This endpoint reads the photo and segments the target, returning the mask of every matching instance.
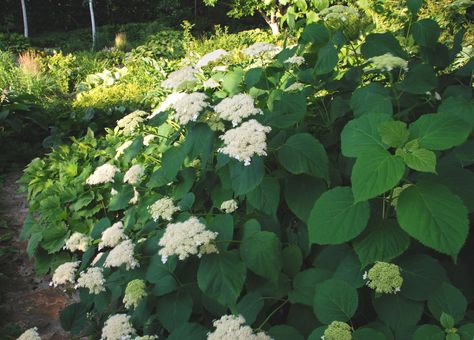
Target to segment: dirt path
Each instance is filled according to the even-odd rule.
[[[17,193],[18,186],[16,182],[22,173],[18,170],[5,175],[5,182],[3,187],[0,191],[0,221],[6,221],[8,228],[1,228],[0,233],[6,240],[0,242],[0,249],[9,246],[11,252],[2,258],[0,272],[6,275],[7,279],[0,279],[0,339],[14,339],[8,330],[18,329],[22,330],[36,326],[43,340],[63,340],[71,338],[61,329],[59,321],[59,311],[68,304],[69,299],[61,290],[49,287],[47,279],[35,277],[33,265],[30,261],[26,252],[27,242],[20,241],[18,237],[24,220],[27,216],[26,199],[25,195]],[[8,233],[13,237],[8,241]]]

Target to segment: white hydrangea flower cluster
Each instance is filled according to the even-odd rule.
[[[127,270],[129,270],[139,266],[139,264],[134,257],[134,245],[130,239],[123,241],[112,249],[105,260],[104,267],[108,268],[111,267],[120,267],[121,265],[125,265]]]
[[[103,269],[100,267],[89,267],[86,272],[81,272],[76,284],[75,288],[87,288],[90,294],[99,294],[105,290],[104,283],[105,285],[105,280],[103,274]]]
[[[160,107],[156,108],[148,118],[149,119],[150,119],[172,107],[174,103],[175,103],[181,100],[186,94],[185,92],[174,92],[169,95],[166,98],[159,106]]]
[[[231,121],[234,127],[241,123],[243,119],[256,114],[264,114],[261,110],[255,107],[253,98],[249,95],[244,93],[240,93],[231,97],[226,98],[214,107],[215,112],[218,114],[219,118],[224,120]]]
[[[216,61],[229,54],[228,53],[227,51],[222,49],[218,49],[218,50],[213,51],[204,55],[197,63],[196,66],[200,68],[207,66],[208,64]]]
[[[116,160],[121,156],[123,155],[125,151],[125,150],[134,142],[130,140],[125,142],[116,149],[116,153],[115,158]]]
[[[378,293],[389,294],[395,294],[400,292],[403,281],[403,277],[401,276],[401,272],[400,267],[395,264],[385,262],[381,262],[377,261],[374,265],[369,271],[364,273],[363,278],[365,280],[367,280],[366,285]]]
[[[324,21],[330,21],[332,20],[346,22],[353,18],[359,18],[360,16],[359,12],[355,8],[342,5],[335,5],[322,10],[318,15],[323,18]]]
[[[145,146],[149,146],[150,144],[157,136],[156,136],[152,134],[148,134],[150,135],[146,135],[143,140],[143,145]]]
[[[68,282],[74,284],[75,280],[75,274],[76,270],[80,263],[80,261],[75,261],[73,262],[68,262],[64,263],[57,267],[53,275],[50,285],[51,286],[57,287],[59,285],[65,284]]]
[[[124,178],[124,183],[128,183],[132,185],[134,185],[138,183],[140,179],[144,172],[144,169],[139,164],[135,164],[137,165],[134,165],[125,173]]]
[[[155,222],[160,218],[164,220],[171,221],[172,219],[172,215],[176,212],[180,210],[179,207],[175,206],[172,199],[166,196],[154,202],[155,203],[148,207],[149,212]]]
[[[206,230],[206,226],[199,221],[196,217],[192,217],[183,222],[168,224],[164,234],[158,244],[163,247],[159,252],[162,258],[162,262],[165,263],[168,257],[176,254],[180,260],[184,260],[191,255],[198,255],[200,258],[203,254],[216,253],[219,251],[211,242],[215,240],[218,234],[219,233]]]
[[[133,196],[129,201],[129,204],[133,205],[137,204],[139,197],[139,192],[135,189],[137,188],[133,188],[134,195]]]
[[[130,316],[123,314],[116,314],[109,317],[105,323],[102,332],[101,340],[132,340],[136,332],[130,322]]]
[[[238,204],[236,200],[235,199],[231,199],[223,202],[220,207],[220,210],[223,211],[228,214],[231,213],[232,213],[238,209]]]
[[[203,87],[206,89],[212,89],[216,88],[220,86],[219,82],[218,82],[212,78],[209,78],[209,79],[203,82]]]
[[[255,120],[253,119],[243,123],[238,127],[227,131],[219,137],[223,140],[225,146],[218,149],[218,151],[238,160],[242,162],[247,166],[250,165],[251,159],[254,155],[263,156],[267,155],[266,150],[267,145],[266,142],[266,134],[271,131],[271,127],[264,126]]]
[[[211,333],[207,333],[207,340],[271,340],[272,338],[267,335],[263,332],[254,333],[251,327],[245,325],[245,319],[240,315],[237,316],[233,315],[225,315],[220,318],[221,319],[213,321],[213,325],[216,329]]]
[[[66,242],[64,247],[62,248],[73,252],[78,250],[84,252],[88,249],[89,245],[92,240],[92,238],[84,234],[78,232],[74,232],[69,238]]]
[[[146,290],[146,286],[144,280],[136,279],[129,282],[126,287],[124,296],[123,301],[125,308],[129,309],[132,308],[136,308],[142,299],[147,296]]]
[[[265,54],[272,56],[278,53],[282,50],[281,47],[275,45],[270,43],[264,42],[257,42],[243,50],[243,53],[249,56],[253,57]]]
[[[41,337],[39,336],[38,329],[37,327],[34,327],[27,330],[18,337],[17,340],[41,340]]]
[[[138,110],[136,110],[117,121],[117,127],[122,130],[125,134],[128,134],[133,133],[134,130],[144,121],[144,117],[148,116],[148,113],[144,111]]]
[[[205,101],[208,97],[203,93],[195,92],[190,94],[186,94],[178,101],[173,104],[173,107],[176,111],[174,115],[175,119],[177,119],[181,125],[185,125],[191,121],[196,121],[198,117],[200,112],[210,105]]]
[[[98,246],[98,250],[100,250],[105,247],[114,247],[122,241],[128,238],[125,234],[124,231],[124,227],[123,223],[120,221],[115,223],[110,227],[103,231],[101,239],[101,241]]]
[[[134,339],[135,340],[154,340],[158,339],[158,336],[152,335],[146,335],[142,336],[139,336]]]
[[[109,164],[104,164],[95,169],[94,173],[89,176],[86,181],[86,184],[90,185],[94,185],[106,183],[113,183],[114,181],[114,177],[117,172],[119,172],[119,170],[116,166]]]
[[[305,58],[301,56],[293,55],[295,56],[290,57],[284,61],[285,64],[289,64],[299,66],[303,65],[305,62]]]
[[[285,89],[283,90],[286,92],[299,91],[303,90],[305,86],[304,84],[299,82],[296,82],[292,84]]]
[[[373,57],[367,60],[373,65],[373,69],[384,71],[390,71],[397,68],[400,68],[406,71],[408,70],[408,61],[405,60],[399,57],[395,56],[390,53],[387,53],[382,55]]]
[[[195,73],[196,75],[197,71],[193,66],[189,66],[173,72],[169,74],[167,79],[161,83],[162,87],[165,88],[178,89],[189,84],[196,82]]]

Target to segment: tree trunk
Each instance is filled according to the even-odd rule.
[[[28,20],[27,16],[26,5],[25,0],[21,0],[22,12],[23,17],[24,31],[24,36],[27,37],[29,36],[28,25]]]
[[[94,49],[96,44],[96,26],[94,13],[93,0],[89,0],[89,7],[91,20],[92,36],[92,49]]]
[[[261,10],[259,10],[259,12],[265,21],[270,27],[273,35],[279,35],[280,33],[280,25],[279,21],[275,15],[274,11],[273,13],[272,11],[270,16],[269,16],[264,12]]]

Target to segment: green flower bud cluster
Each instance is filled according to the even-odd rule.
[[[143,297],[144,298],[147,294],[145,288],[145,281],[138,279],[136,279],[129,282],[125,290],[125,294],[123,300],[123,302],[126,308],[136,308]]]
[[[367,281],[367,286],[373,289],[378,293],[393,294],[399,292],[403,283],[403,279],[400,272],[400,268],[394,264],[383,262],[376,262],[374,266],[370,270],[364,274],[363,278]]]
[[[333,321],[327,328],[321,338],[323,340],[350,340],[352,339],[351,328],[348,324],[340,321]]]

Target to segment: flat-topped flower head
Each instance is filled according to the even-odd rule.
[[[218,114],[219,118],[224,120],[231,121],[234,127],[241,123],[243,119],[256,114],[262,114],[263,112],[259,109],[254,107],[254,102],[253,98],[249,95],[244,93],[240,93],[231,97],[226,98],[214,107],[215,112]]]
[[[209,105],[206,101],[208,97],[203,93],[196,92],[189,94],[185,94],[179,101],[175,102],[172,106],[175,110],[174,117],[181,125],[185,125],[191,121],[196,121],[201,111]]]
[[[123,314],[116,314],[109,317],[105,323],[102,332],[101,340],[130,340],[134,339],[136,332],[132,325],[130,321],[130,316]]]
[[[134,165],[125,173],[124,178],[124,183],[128,183],[132,185],[134,185],[138,183],[140,179],[144,172],[143,168],[139,164],[135,164],[137,165]]]
[[[126,287],[124,296],[123,301],[125,308],[129,309],[132,308],[136,308],[142,299],[147,296],[146,290],[146,286],[144,280],[136,279],[129,282]]]
[[[295,56],[290,57],[283,62],[286,64],[294,65],[296,66],[300,66],[304,64],[305,62],[305,58],[301,56],[293,55]]]
[[[281,47],[275,45],[270,43],[264,42],[256,42],[242,51],[245,54],[249,56],[253,57],[266,54],[272,56],[280,52],[281,51]]]
[[[157,136],[152,134],[148,134],[150,135],[146,135],[143,140],[143,145],[145,146],[149,146],[151,143]]]
[[[172,107],[173,104],[181,100],[188,93],[182,92],[174,92],[167,96],[165,100],[156,108],[148,118],[149,119],[150,119]]]
[[[217,238],[217,233],[207,230],[205,225],[200,222],[196,217],[191,217],[187,221],[168,224],[164,234],[158,243],[163,248],[159,250],[159,254],[162,258],[162,262],[165,263],[168,257],[176,254],[180,260],[184,260],[192,255],[202,256],[204,254],[218,252],[217,248],[211,243]]]
[[[127,237],[124,232],[124,227],[123,223],[120,221],[115,223],[110,227],[103,231],[101,239],[101,241],[98,246],[99,251],[100,250],[105,247],[114,247],[120,242],[123,240],[127,239]]]
[[[195,75],[198,71],[193,67],[189,66],[173,72],[169,74],[167,79],[161,83],[163,88],[169,88],[177,90],[184,88],[189,84],[193,84],[197,81]]]
[[[204,55],[197,63],[196,66],[199,67],[204,67],[208,65],[210,63],[218,61],[218,60],[227,55],[229,55],[227,51],[222,49],[218,49],[218,50],[213,51]]]
[[[52,285],[55,287],[68,283],[74,284],[76,271],[80,263],[80,261],[75,261],[73,262],[68,262],[64,263],[57,267],[53,275],[50,285]]]
[[[399,57],[395,56],[390,53],[387,53],[382,55],[373,57],[368,59],[368,60],[372,65],[374,69],[382,71],[390,71],[394,69],[399,68],[406,70],[408,70],[408,61],[405,60]]]
[[[220,319],[213,322],[213,326],[216,327],[214,331],[207,334],[207,340],[271,340],[271,338],[263,332],[254,333],[251,327],[245,325],[245,319],[240,315],[223,315]]]
[[[86,181],[86,184],[90,185],[94,185],[108,183],[113,183],[114,181],[114,177],[117,172],[119,172],[119,170],[116,166],[109,164],[103,164],[95,169],[94,173],[89,176]]]
[[[376,262],[374,266],[366,273],[365,273],[363,278],[367,280],[367,286],[375,290],[377,293],[392,294],[399,292],[403,283],[403,279],[400,272],[400,268],[394,264],[383,262]]]
[[[84,234],[78,232],[74,232],[67,240],[63,249],[66,249],[72,252],[76,251],[80,251],[85,252],[89,247],[89,245],[92,240],[92,238]]]
[[[137,261],[134,257],[134,245],[130,239],[123,241],[113,248],[109,253],[103,266],[107,268],[112,267],[119,267],[124,264],[127,270],[134,269],[135,267],[139,267],[139,263]]]
[[[38,329],[37,327],[34,327],[27,330],[18,337],[17,340],[41,340],[41,337],[39,336]]]
[[[267,155],[266,150],[267,145],[266,142],[266,134],[271,131],[271,127],[264,126],[255,120],[250,120],[243,123],[238,127],[227,131],[219,137],[224,141],[224,147],[218,149],[218,151],[238,160],[242,162],[247,166],[250,165],[251,159],[254,156],[263,156]]]
[[[115,158],[116,160],[120,158],[124,153],[126,149],[132,145],[133,141],[130,140],[125,142],[118,147],[117,146]]]
[[[142,122],[144,122],[146,116],[148,116],[148,113],[144,111],[138,110],[136,110],[117,121],[117,127],[122,130],[123,134],[128,134],[133,133]]]
[[[104,288],[105,280],[103,274],[103,269],[100,267],[89,267],[86,272],[81,272],[79,277],[77,280],[76,288],[85,288],[89,290],[89,294],[99,294],[107,289]]]
[[[220,207],[220,210],[228,214],[229,213],[231,213],[237,210],[238,206],[237,201],[233,199],[231,199],[223,202]]]
[[[323,336],[320,338],[323,340],[350,340],[352,339],[351,328],[347,323],[339,321],[333,321],[326,329]]]
[[[175,206],[172,199],[166,196],[165,196],[154,203],[147,208],[149,212],[155,222],[160,218],[164,220],[171,221],[172,219],[172,215],[176,212],[180,210],[179,207]]]

